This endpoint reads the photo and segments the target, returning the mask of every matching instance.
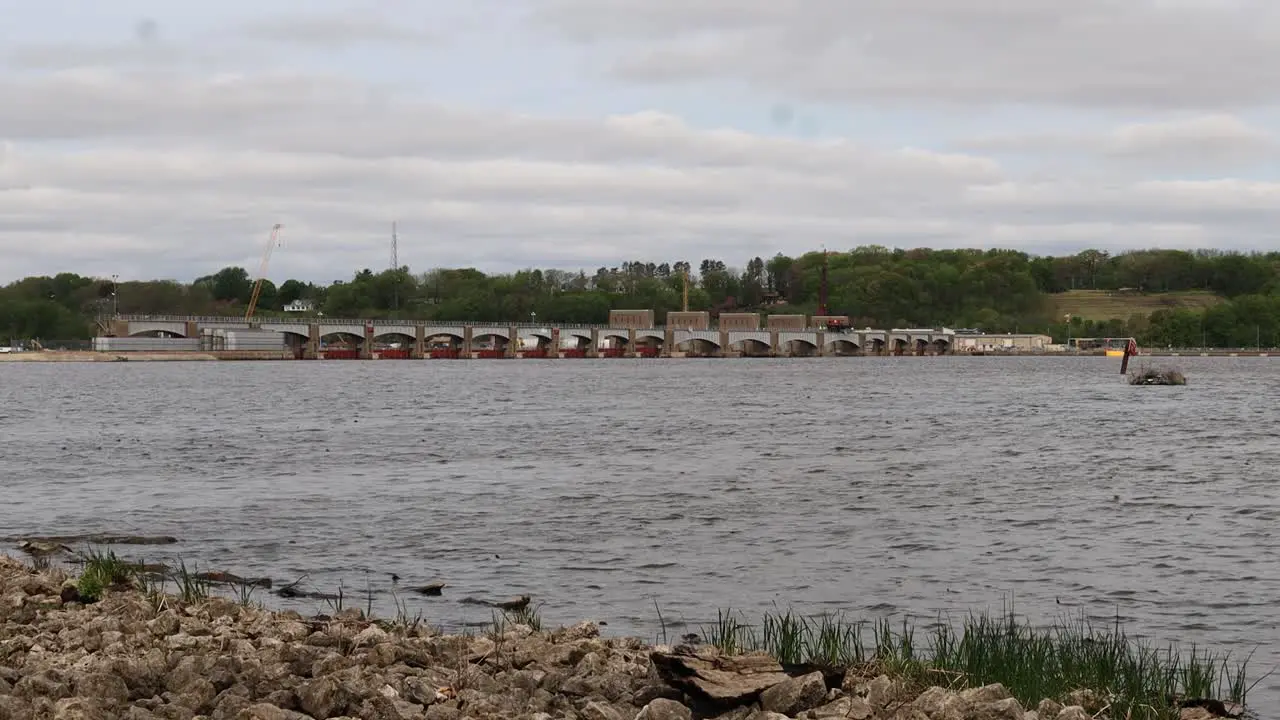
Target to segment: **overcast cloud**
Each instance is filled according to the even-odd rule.
[[[287,0],[189,5],[133,0],[100,4],[0,2],[0,281],[61,271],[188,280],[232,263],[255,269],[273,222],[285,224],[270,275],[325,282],[388,265],[391,221],[399,223],[401,262],[420,270],[438,266],[591,268],[636,259],[663,261],[717,257],[739,267],[749,256],[871,244],[904,247],[1012,247],[1038,253],[1151,247],[1272,249],[1280,216],[1280,3],[1246,0],[523,0],[342,2]]]

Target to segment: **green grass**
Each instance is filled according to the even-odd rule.
[[[396,610],[395,618],[388,624],[394,629],[406,635],[413,635],[424,622],[424,617],[421,609],[411,614],[407,604],[398,597],[394,590],[390,593]]]
[[[1147,316],[1156,311],[1181,309],[1200,310],[1222,303],[1224,298],[1210,292],[1194,291],[1159,293],[1122,293],[1098,290],[1074,290],[1053,294],[1048,297],[1053,304],[1056,320],[1067,314],[1087,320],[1102,321],[1114,319],[1127,320],[1134,315]]]
[[[104,552],[91,547],[86,551],[82,573],[76,582],[78,594],[83,602],[90,603],[100,600],[105,590],[115,587],[132,586],[135,576],[134,566],[119,558],[109,547]]]
[[[262,603],[256,602],[253,598],[254,594],[259,587],[257,583],[251,580],[231,583],[235,600],[240,606],[248,608],[253,607],[259,608],[263,607]]]
[[[807,664],[872,673],[882,672],[924,686],[974,687],[1001,682],[1025,707],[1033,708],[1044,698],[1062,701],[1072,691],[1089,689],[1105,702],[1110,717],[1148,719],[1177,717],[1177,698],[1210,698],[1244,704],[1249,687],[1246,682],[1247,658],[1234,663],[1228,655],[1175,647],[1158,648],[1127,636],[1120,622],[1097,628],[1082,616],[1039,629],[1009,613],[998,615],[971,615],[958,625],[942,621],[928,627],[924,644],[917,643],[916,628],[904,618],[899,628],[886,619],[872,624],[846,621],[842,616],[804,617],[789,611],[765,614],[758,625],[748,624],[732,611],[720,611],[715,624],[701,629],[704,640],[725,652],[764,651],[786,664]]]
[[[337,592],[334,597],[325,601],[332,613],[335,615],[342,613],[345,608],[345,587],[340,579],[338,586]]]
[[[185,604],[193,604],[207,600],[210,596],[212,583],[199,575],[197,566],[193,565],[189,571],[184,561],[180,559],[175,580],[180,601]]]
[[[764,651],[786,665],[811,665],[868,674],[885,672],[914,686],[974,687],[1001,682],[1028,709],[1044,698],[1063,701],[1072,691],[1092,690],[1107,707],[1098,715],[1129,720],[1163,720],[1176,717],[1179,698],[1208,698],[1245,704],[1250,687],[1247,677],[1248,656],[1240,660],[1197,648],[1159,647],[1127,635],[1119,620],[1095,627],[1083,614],[1045,627],[1034,627],[1010,611],[1000,614],[972,614],[958,624],[942,620],[919,629],[908,620],[851,621],[838,614],[804,616],[789,610],[765,613],[757,624],[730,610],[719,610],[715,624],[701,628],[702,639],[728,653]],[[112,550],[89,550],[77,586],[85,601],[98,600],[107,588],[136,584],[136,567],[120,559]],[[180,601],[191,604],[209,598],[210,584],[181,562],[174,577]],[[538,632],[544,628],[538,605],[493,614],[492,632],[499,636],[512,625],[525,625]],[[422,622],[420,613],[413,618],[399,601],[397,623],[413,630]],[[337,598],[330,603],[335,612],[342,611],[346,594],[340,583]],[[163,594],[163,585],[147,589],[149,594]],[[249,604],[249,590],[242,590],[242,603]]]
[[[541,632],[543,628],[543,623],[540,613],[540,606],[526,605],[522,607],[510,610],[498,610],[493,613],[492,629],[495,634],[500,635],[506,632],[511,626],[518,625],[527,626],[535,632]]]

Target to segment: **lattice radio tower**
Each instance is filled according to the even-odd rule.
[[[392,221],[391,246],[391,269],[393,273],[397,273],[399,268],[398,255],[398,245],[397,226],[396,221]],[[393,275],[393,310],[398,310],[398,275]]]
[[[396,221],[392,221],[391,248],[391,269],[395,270],[399,268],[398,257],[398,249],[397,226]]]

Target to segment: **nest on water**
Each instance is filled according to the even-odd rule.
[[[1168,368],[1156,368],[1144,367],[1129,374],[1128,380],[1130,385],[1186,385],[1186,379],[1182,372],[1176,369]]]

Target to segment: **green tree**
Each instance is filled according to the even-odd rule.
[[[247,271],[241,267],[226,267],[214,274],[197,279],[194,284],[207,287],[213,298],[219,301],[247,304],[252,291],[253,283]]]
[[[309,298],[308,289],[308,285],[296,279],[290,279],[281,284],[276,295],[276,300],[283,305],[287,305],[297,300]]]
[[[1280,254],[1152,249],[1112,255],[1095,249],[1060,257],[1037,257],[1017,251],[969,249],[892,249],[872,245],[827,255],[829,311],[849,316],[855,325],[884,327],[919,326],[977,327],[989,331],[1047,331],[1060,341],[1068,336],[1138,337],[1143,343],[1195,347],[1200,345],[1245,347],[1280,343]],[[486,274],[474,268],[436,268],[417,275],[405,267],[375,272],[367,268],[326,286],[290,278],[278,287],[265,280],[258,306],[262,314],[279,313],[282,305],[301,298],[311,299],[329,316],[495,322],[539,321],[573,323],[605,323],[611,308],[651,308],[660,322],[680,306],[689,260],[660,262],[634,258],[595,271],[529,268],[506,274]],[[254,284],[244,268],[227,267],[188,284],[165,280],[119,282],[68,274],[23,278],[0,289],[0,338],[87,337],[98,320],[117,306],[125,314],[242,315]],[[717,313],[738,310],[812,314],[817,310],[824,254],[815,250],[798,256],[743,257],[740,271],[717,257],[701,259],[690,279],[689,308]],[[1084,289],[1107,292],[1134,287],[1145,293],[1208,289],[1226,300],[1204,311],[1174,308],[1125,320],[1075,317],[1069,329],[1052,308],[1053,294]]]

